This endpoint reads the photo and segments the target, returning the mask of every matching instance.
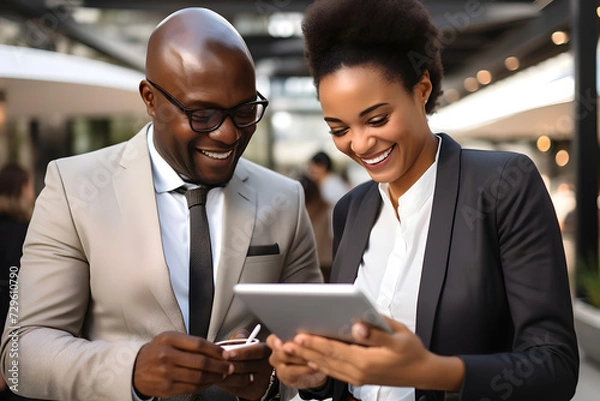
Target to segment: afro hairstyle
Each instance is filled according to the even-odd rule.
[[[315,0],[306,10],[302,26],[305,43],[305,56],[317,89],[322,78],[344,66],[350,67],[370,64],[382,68],[388,80],[401,82],[407,91],[411,92],[427,70],[433,87],[426,106],[426,113],[434,113],[440,95],[443,72],[440,53],[441,49],[440,33],[422,3],[418,0]]]

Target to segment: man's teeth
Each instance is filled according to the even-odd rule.
[[[233,152],[233,150],[223,153],[212,152],[203,150],[201,150],[201,154],[202,153],[209,157],[221,160],[228,158]]]
[[[392,150],[392,148],[389,148],[388,150],[379,156],[372,159],[362,159],[364,163],[369,164],[375,164],[380,162],[386,158],[388,157]]]

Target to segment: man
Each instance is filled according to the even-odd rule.
[[[232,292],[236,282],[321,282],[310,224],[303,203],[300,184],[240,158],[265,110],[268,101],[256,91],[254,64],[243,39],[224,18],[206,9],[190,8],[177,11],[160,23],[149,39],[146,63],[146,79],[140,83],[140,94],[153,121],[128,142],[85,155],[50,162],[45,187],[38,199],[25,244],[19,281],[19,321],[8,322],[2,345],[3,374],[8,379],[15,378],[20,392],[29,396],[59,400],[130,400],[182,395],[195,400],[261,399],[268,389],[271,370],[265,343],[228,353],[212,343],[253,327],[257,321]],[[189,279],[195,246],[193,214],[183,193],[198,187],[209,189],[206,202],[210,240],[208,252],[215,273],[213,307],[208,309],[210,325],[205,335],[188,335],[201,307],[192,307],[191,290],[199,285],[212,284],[211,280]]]

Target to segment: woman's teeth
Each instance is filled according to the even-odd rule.
[[[391,152],[393,148],[392,147],[380,155],[372,159],[362,159],[362,161],[366,164],[375,164],[380,162],[387,158]]]

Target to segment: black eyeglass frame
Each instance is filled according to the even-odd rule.
[[[269,104],[268,99],[264,97],[261,93],[257,91],[257,95],[260,100],[257,100],[243,103],[228,109],[218,108],[209,108],[189,109],[184,106],[166,90],[157,84],[146,78],[146,81],[152,85],[156,89],[171,103],[187,116],[190,127],[194,132],[201,133],[208,133],[217,130],[229,115],[233,123],[238,129],[250,127],[257,124],[263,117]],[[221,114],[221,119],[214,127],[206,129],[198,129],[194,128],[192,120],[192,115],[197,112],[205,111],[210,110],[219,111]],[[255,105],[262,105],[262,112],[254,122],[247,124],[237,124],[235,117],[235,111],[240,108]]]

